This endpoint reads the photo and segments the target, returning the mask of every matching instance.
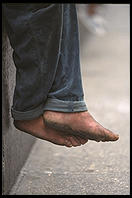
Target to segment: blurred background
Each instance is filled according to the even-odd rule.
[[[80,54],[82,77],[86,102],[90,113],[105,127],[119,134],[120,138],[117,142],[98,143],[90,140],[86,145],[75,148],[65,148],[40,140],[36,141],[26,162],[22,169],[17,181],[9,194],[26,195],[99,195],[128,195],[130,192],[130,116],[130,34],[130,4],[100,4],[96,5],[84,4],[77,4],[77,12],[79,21],[80,41]]]
[[[77,4],[78,13],[80,36],[80,42],[81,64],[82,73],[84,85],[85,98],[86,98],[88,106],[93,110],[94,106],[96,114],[99,107],[99,113],[102,107],[111,108],[114,114],[116,110],[121,113],[129,113],[129,104],[130,72],[130,31],[129,10],[130,6],[126,4]],[[94,13],[89,17],[88,11],[88,7],[92,6],[94,5]],[[115,120],[114,115],[110,118]],[[110,112],[109,113],[104,116],[108,116]],[[96,97],[94,100],[94,96]]]

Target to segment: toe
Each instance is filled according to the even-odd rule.
[[[105,136],[104,140],[101,141],[117,141],[119,139],[119,135],[114,133],[107,129],[104,130]]]
[[[81,143],[78,138],[74,137],[75,136],[71,136],[69,137],[71,142],[74,147],[82,145],[81,144]]]
[[[82,145],[83,145],[88,142],[88,139],[83,139],[85,138],[78,137],[79,140]]]
[[[72,147],[73,146],[71,141],[69,139],[65,139],[64,145],[68,147]]]

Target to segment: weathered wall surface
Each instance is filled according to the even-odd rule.
[[[18,175],[27,158],[31,148],[36,139],[30,135],[29,135],[18,130],[13,126],[13,119],[12,119],[10,110],[11,110],[13,95],[15,83],[15,68],[14,63],[12,59],[12,49],[4,28],[3,26],[2,39],[2,91],[2,160],[3,164],[2,171],[2,190],[4,195],[8,194]]]

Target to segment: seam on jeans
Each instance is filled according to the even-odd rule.
[[[49,6],[49,4],[45,7],[35,9],[34,8],[31,12],[35,14],[42,10],[48,10],[49,8],[54,6],[56,4],[50,4]],[[41,3],[44,4],[46,3]]]
[[[65,77],[65,84],[68,86],[65,87],[65,91],[66,93],[67,91],[69,96],[71,94],[71,98],[73,96],[71,92],[70,94],[69,92],[70,90],[73,83],[73,79],[72,78],[69,84],[69,80],[68,75],[66,72]],[[73,9],[75,10],[76,17],[77,27],[78,29],[78,25],[77,14],[75,4],[74,7],[70,8]],[[81,75],[81,70],[80,66],[79,64],[80,75]],[[78,32],[78,43],[79,41],[79,30]],[[64,56],[64,54],[63,52],[61,56]],[[79,63],[80,65],[80,56],[79,58]],[[64,16],[65,14],[66,10],[65,13],[63,10]],[[81,50],[79,49],[78,49],[79,51]],[[63,20],[64,22],[64,19]]]
[[[71,113],[76,112],[83,112],[88,110],[86,106],[76,108],[72,109],[68,108],[64,108],[60,107],[62,108],[58,107],[52,107],[48,106],[44,108],[43,111],[44,112],[48,110],[49,112],[49,110],[52,111],[56,111],[61,112],[70,113],[73,112]]]
[[[61,52],[62,39],[63,25],[63,11],[64,13],[63,3],[62,5],[60,4],[62,10],[61,17],[62,18],[61,23],[61,29],[60,33],[59,46],[58,55],[56,63],[56,67],[53,78],[52,84],[55,83],[54,82],[56,73],[59,60]],[[51,88],[53,86],[51,85],[50,89],[49,88],[49,92]]]

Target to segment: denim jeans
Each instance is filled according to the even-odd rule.
[[[15,120],[28,120],[33,119],[43,114],[45,110],[49,110],[63,112],[75,112],[86,111],[87,109],[84,99],[80,67],[79,46],[79,38],[76,8],[74,4],[59,4],[29,3],[8,3],[3,5],[3,12],[6,26],[6,30],[13,50],[13,58],[16,69],[16,84],[14,92],[13,103],[11,111],[12,115]]]

